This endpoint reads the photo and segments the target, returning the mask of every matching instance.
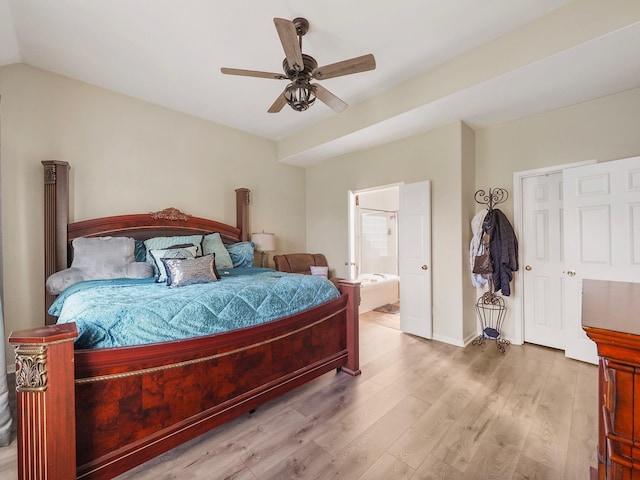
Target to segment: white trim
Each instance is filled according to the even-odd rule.
[[[598,162],[594,159],[589,160],[523,171],[513,173],[513,195],[514,217],[514,228],[516,235],[520,242],[525,241],[521,236],[523,225],[523,212],[522,185],[525,178],[556,173],[561,173],[564,169],[590,165]],[[514,321],[514,338],[512,343],[519,344],[524,344],[524,276],[521,281],[515,283],[516,300],[514,303],[515,310]],[[523,266],[523,249],[519,249],[519,265]]]
[[[406,182],[397,182],[395,183],[387,184],[379,186],[372,187],[355,190],[353,190],[354,195],[365,193],[395,189],[404,184]]]
[[[480,336],[480,332],[476,333],[469,334],[462,342],[459,339],[434,333],[432,340],[437,341],[464,348],[468,346],[475,340]],[[487,338],[485,341],[486,343],[491,344],[491,342],[495,342],[496,340]],[[499,337],[510,342],[510,344],[514,344],[512,340],[504,337]]]
[[[464,341],[451,337],[434,333],[433,332],[432,340],[438,341],[444,343],[460,347],[465,347],[470,342]],[[472,336],[471,341],[477,337],[477,334]]]

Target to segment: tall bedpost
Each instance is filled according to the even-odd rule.
[[[241,231],[241,241],[248,241],[250,236],[249,227],[249,216],[250,192],[248,188],[239,188],[235,190],[236,194],[236,202],[237,226]]]
[[[15,347],[16,369],[16,408],[17,412],[18,478],[22,480],[51,480],[76,478],[76,431],[74,366],[74,340],[77,335],[75,324],[65,324],[12,332],[8,340]]]
[[[42,161],[44,169],[44,227],[45,249],[44,255],[45,259],[45,281],[52,274],[67,267],[67,228],[69,217],[69,166],[68,162],[53,160]],[[47,313],[55,297],[51,295],[45,290],[45,325],[55,324],[55,318]]]
[[[337,279],[336,281],[341,292],[348,294],[347,311],[347,344],[348,354],[347,365],[342,367],[341,370],[346,373],[353,376],[360,375],[361,371],[359,367],[359,315],[360,293],[360,282],[343,279]]]

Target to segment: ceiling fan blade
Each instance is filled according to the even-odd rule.
[[[291,68],[297,71],[302,71],[304,68],[304,64],[296,28],[293,22],[289,20],[280,18],[274,18],[274,22],[282,45],[286,56],[287,62]]]
[[[283,107],[287,104],[287,102],[284,96],[283,92],[275,101],[272,105],[268,110],[268,113],[277,113],[281,111]]]
[[[316,83],[314,86],[317,99],[318,99],[327,105],[333,110],[338,113],[344,111],[349,105],[320,85]]]
[[[357,73],[372,70],[376,68],[375,57],[371,54],[353,58],[324,66],[315,68],[312,72],[312,77],[321,80]]]
[[[288,79],[285,75],[279,73],[275,73],[258,71],[239,69],[229,68],[222,67],[220,71],[224,74],[243,76],[255,77],[275,79]]]

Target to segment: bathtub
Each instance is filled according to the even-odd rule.
[[[393,274],[379,273],[373,274],[362,274],[357,278],[361,283],[361,301],[359,309],[359,313],[364,313],[386,304],[392,304],[399,301],[399,276]]]

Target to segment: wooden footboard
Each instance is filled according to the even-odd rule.
[[[338,283],[343,295],[337,299],[305,312],[260,326],[206,337],[144,346],[97,350],[73,351],[73,340],[77,334],[74,324],[44,327],[12,333],[9,340],[16,350],[18,427],[18,470],[20,479],[111,478],[264,403],[322,374],[337,368],[351,375],[359,375],[358,344],[358,319],[359,283],[343,281]]]

